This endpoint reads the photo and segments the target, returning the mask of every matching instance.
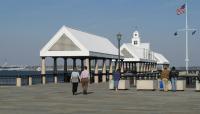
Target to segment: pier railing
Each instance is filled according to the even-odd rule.
[[[38,84],[42,84],[42,77],[45,76],[45,83],[59,83],[70,82],[70,76],[71,72],[61,72],[59,73],[49,73],[44,75],[38,74],[34,75],[30,75],[26,74],[27,75],[12,75],[0,76],[0,86],[25,86]],[[139,73],[131,72],[123,73],[123,76],[122,74],[121,79],[138,80],[155,80],[160,78],[160,72],[158,71],[156,72],[147,72]],[[199,70],[193,70],[188,72],[190,73],[188,74],[187,75],[185,71],[178,71],[179,73],[178,79],[185,80],[186,80],[186,86],[189,87],[195,87],[195,84],[197,80],[200,80]],[[99,82],[102,82],[102,75],[106,75],[106,81],[109,81],[109,75],[111,75],[113,74],[108,72],[104,73],[99,72],[98,74]],[[93,72],[91,72],[90,83],[94,83],[94,76],[96,75],[98,75]]]

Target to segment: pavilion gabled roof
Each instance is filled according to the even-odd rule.
[[[52,37],[52,39],[41,49],[40,54],[41,57],[50,56],[57,56],[61,57],[72,56],[89,56],[96,57],[109,58],[113,58],[117,59],[118,57],[118,51],[116,47],[106,38],[91,34],[74,29],[64,26]]]
[[[124,56],[124,61],[136,61],[141,62],[139,61],[144,62],[155,62],[155,60],[153,60],[153,55],[152,51],[149,50],[145,48],[141,48],[136,46],[134,46],[130,43],[124,43],[120,48],[121,52]]]
[[[157,63],[157,64],[161,64],[161,65],[165,64],[169,64],[170,63],[162,54],[154,52],[154,55],[156,59]]]

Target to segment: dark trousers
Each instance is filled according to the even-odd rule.
[[[74,95],[76,91],[77,93],[78,82],[73,82],[72,85],[72,92]]]

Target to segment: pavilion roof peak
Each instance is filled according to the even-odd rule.
[[[118,50],[117,49],[107,38],[99,36],[92,34],[76,29],[63,25],[58,31],[46,45],[42,48],[40,52],[40,56],[93,56],[98,57],[113,58],[117,58],[118,54]]]

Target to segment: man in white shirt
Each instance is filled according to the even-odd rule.
[[[71,79],[72,87],[72,91],[73,95],[75,95],[77,91],[78,84],[79,80],[79,72],[78,72],[76,67],[75,66],[71,74]]]

